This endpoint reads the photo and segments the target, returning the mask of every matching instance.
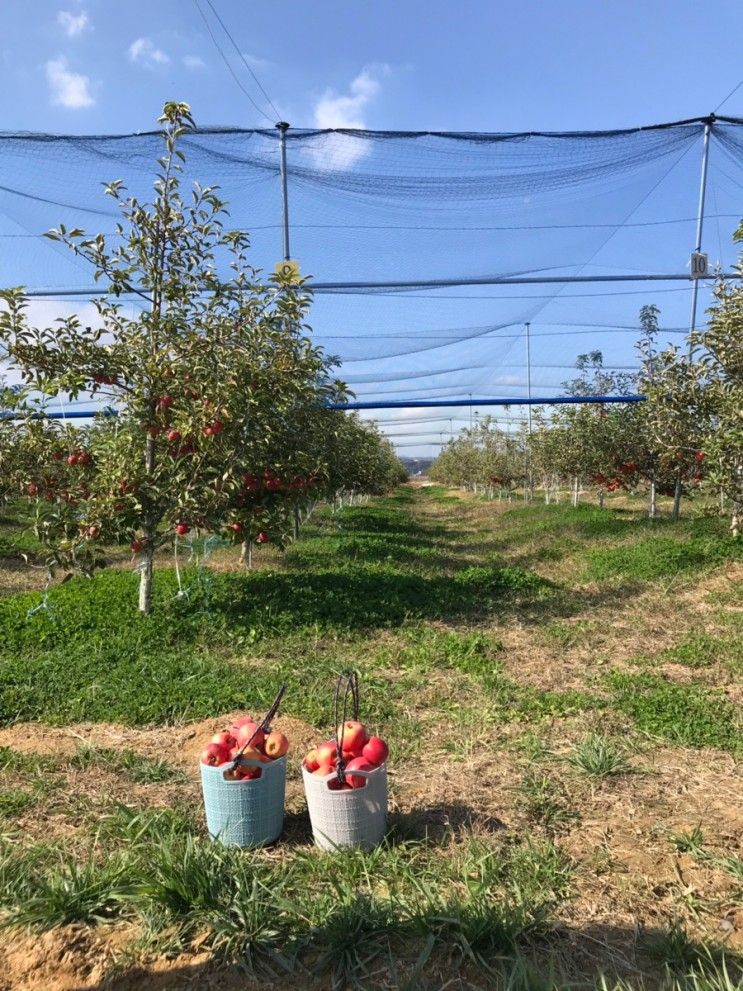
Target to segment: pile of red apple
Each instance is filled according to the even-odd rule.
[[[365,727],[361,722],[350,720],[338,726],[336,739],[325,742],[310,750],[306,756],[303,763],[306,770],[315,776],[323,778],[338,770],[339,751],[344,760],[345,782],[335,779],[327,785],[333,790],[349,790],[363,788],[366,783],[366,777],[352,772],[357,771],[371,772],[385,763],[389,752],[388,747],[384,740],[376,736],[369,736]]]
[[[243,716],[235,720],[230,730],[215,734],[200,755],[201,763],[213,767],[220,767],[233,762],[238,755],[245,759],[267,763],[283,757],[289,749],[289,741],[283,733],[274,731],[266,734],[250,716]],[[261,768],[239,764],[235,768],[226,771],[225,776],[226,780],[253,780],[261,776]],[[240,753],[242,749],[249,740],[249,745]]]

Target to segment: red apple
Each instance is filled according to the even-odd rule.
[[[270,541],[270,537],[263,531],[258,533],[256,539],[257,543],[262,544]]]
[[[365,771],[370,772],[375,769],[373,764],[363,757],[358,757],[349,762],[346,766],[346,779],[350,786],[355,789],[365,787],[366,783],[366,778],[360,775],[355,775],[349,772],[358,771]]]
[[[307,754],[304,760],[304,764],[308,771],[313,772],[320,766],[316,749],[312,748]]]
[[[147,433],[151,439],[157,438],[162,431],[160,427],[156,425],[152,425],[147,428]]]
[[[269,734],[265,739],[264,750],[266,755],[272,759],[277,759],[286,754],[289,748],[289,742],[286,736],[282,733],[274,731]]]
[[[334,791],[352,790],[353,786],[348,783],[348,781],[342,783],[338,778],[334,778],[333,780],[329,781],[327,786],[329,790]]]
[[[368,738],[365,728],[362,723],[353,720],[349,720],[344,723],[339,725],[337,731],[337,739],[343,750],[359,756]]]
[[[313,776],[326,777],[331,774],[333,770],[330,766],[321,764],[316,769],[311,772]]]
[[[140,553],[144,546],[141,540],[135,540],[131,542],[130,547],[133,553]]]
[[[316,749],[318,763],[321,765],[334,766],[337,760],[338,753],[337,746],[335,741],[328,741],[319,745]]]
[[[237,742],[234,736],[230,732],[224,731],[214,735],[211,739],[211,742],[222,746],[229,750],[235,747]]]
[[[244,780],[254,780],[260,778],[262,775],[262,769],[254,767],[241,767],[241,778]]]
[[[224,431],[224,426],[223,422],[219,420],[215,420],[211,425],[212,434],[217,435]]]
[[[78,456],[78,463],[82,465],[90,465],[92,462],[92,457],[89,452],[83,450]]]
[[[241,746],[252,738],[251,745],[257,749],[263,746],[266,736],[264,731],[258,728],[256,723],[249,719],[239,725],[233,725],[232,731],[239,745]]]
[[[200,759],[202,763],[211,766],[220,766],[230,760],[230,753],[227,748],[212,742],[201,752]]]
[[[175,530],[176,533],[181,536],[184,536],[189,533],[189,526],[185,523],[181,522],[176,525]]]
[[[387,760],[389,752],[388,747],[384,740],[378,737],[371,737],[363,748],[362,753],[363,758],[370,762],[374,766],[379,766]]]
[[[243,779],[242,767],[241,769],[239,765],[224,772],[224,778],[227,780],[238,781]]]
[[[99,535],[100,531],[100,527],[97,525],[92,525],[87,528],[86,535],[88,537],[91,539],[96,539]]]
[[[234,532],[236,534],[242,533],[242,525],[238,522],[234,522],[230,524],[229,523],[227,528]]]
[[[262,762],[265,756],[255,745],[249,745],[244,749],[240,755],[243,759],[258,762]],[[240,751],[243,746],[244,740],[242,744],[239,741],[233,753],[233,759]]]
[[[173,443],[176,443],[181,440],[182,434],[177,430],[173,429],[168,432],[167,437],[168,440]]]
[[[38,495],[38,486],[34,483],[30,483],[27,487],[27,494],[32,497]]]
[[[76,454],[70,454],[67,458],[67,462],[70,466],[74,466],[78,464],[78,458]]]
[[[173,406],[174,402],[172,395],[166,394],[159,399],[157,403],[157,407],[161,409],[165,409],[169,408]]]

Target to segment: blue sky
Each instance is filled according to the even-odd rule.
[[[319,2],[248,3],[243,0],[211,0],[271,99],[271,107],[239,60],[205,0],[129,0],[123,5],[104,0],[5,0],[2,10],[0,117],[3,130],[69,133],[117,133],[151,129],[165,99],[189,101],[199,124],[268,127],[280,115],[296,127],[479,131],[572,130],[621,128],[702,115],[714,109],[743,78],[740,48],[743,9],[723,2],[541,2],[383,2],[375,4]],[[511,342],[493,346],[464,342],[427,350],[424,356],[350,361],[344,368],[361,394],[418,397],[421,393],[462,395],[493,382],[523,394],[523,342],[520,329]],[[425,329],[476,325],[494,318],[481,298],[470,304],[441,297],[414,303],[338,297],[332,314],[327,300],[316,303],[316,326],[380,327],[398,333],[396,320]],[[554,323],[536,331],[535,384],[550,392],[567,375],[554,367],[557,359],[571,362],[592,340],[579,334],[562,343],[549,326],[559,326],[560,302],[550,304]],[[695,147],[676,171],[677,182],[633,219],[694,216],[699,155]],[[435,444],[423,443],[450,429],[449,413],[436,422],[431,411],[380,414],[406,453],[433,453]],[[683,324],[688,310],[687,288],[665,296],[639,295],[609,311],[603,299],[580,299],[585,321],[627,321],[643,302],[660,301],[672,325]],[[721,214],[707,228],[714,242],[707,250],[725,253],[737,208],[734,178],[722,180],[707,211]],[[595,260],[608,271],[624,270],[635,249],[626,235]],[[344,247],[338,257],[345,275],[370,273],[374,259]],[[232,78],[205,27],[199,8],[206,16],[241,83],[264,113],[256,109]],[[459,274],[471,264],[452,248],[439,259],[436,275]],[[689,219],[669,269],[681,270],[694,225]],[[639,243],[637,267],[652,267],[654,243]],[[743,117],[743,86],[720,112]],[[405,258],[405,240],[389,245],[390,258]],[[608,357],[619,365],[632,359],[619,346]],[[297,236],[303,258],[312,254],[311,241]],[[410,371],[407,384],[384,384]],[[567,293],[561,307],[575,311]]]
[[[281,112],[295,127],[354,123],[373,128],[478,130],[587,129],[622,127],[703,114],[712,110],[741,79],[740,44],[743,8],[730,2],[678,0],[600,0],[489,2],[483,0],[377,3],[285,0],[281,3],[214,0],[215,6]],[[5,130],[116,132],[148,128],[167,97],[190,101],[199,123],[262,126],[266,123],[230,78],[192,0],[87,0],[4,0],[2,12],[0,119]],[[729,115],[743,114],[743,89],[724,108]],[[251,93],[264,103],[243,69],[239,75]],[[204,0],[199,3],[213,21]]]

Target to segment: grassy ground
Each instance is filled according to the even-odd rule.
[[[135,577],[123,568],[41,593],[16,591],[0,599],[0,908],[5,918],[6,975],[0,967],[0,989],[276,987],[449,988],[675,988],[728,991],[739,981],[743,940],[743,810],[741,800],[741,551],[714,517],[651,523],[627,500],[606,508],[489,503],[440,489],[407,487],[391,498],[315,518],[300,542],[250,575],[234,570],[234,553],[218,552],[209,570],[185,570],[181,596],[172,570],[157,573],[155,616],[136,615]],[[330,734],[334,676],[353,666],[361,675],[363,719],[391,742],[391,827],[387,842],[373,854],[322,855],[312,847],[297,768],[306,747]],[[228,852],[205,840],[195,761],[204,739],[239,711],[260,712],[282,682],[289,686],[278,725],[294,746],[284,842],[269,851]]]

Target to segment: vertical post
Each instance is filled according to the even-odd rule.
[[[280,172],[282,188],[283,220],[283,244],[284,260],[289,262],[290,256],[289,228],[288,190],[287,175],[286,146],[286,133],[290,125],[284,121],[276,123],[276,127],[279,132],[280,140]]]
[[[710,137],[711,129],[714,122],[714,114],[705,120],[702,162],[697,219],[695,251],[701,252],[707,179]],[[694,331],[696,327],[696,316],[698,295],[699,279],[694,279],[692,283],[692,294],[690,324],[690,331]]]
[[[530,322],[525,322],[526,334],[526,348],[527,370],[527,394],[529,401],[528,408],[528,433],[531,437],[532,429],[532,413],[531,400],[532,396],[531,377],[530,337]]]

